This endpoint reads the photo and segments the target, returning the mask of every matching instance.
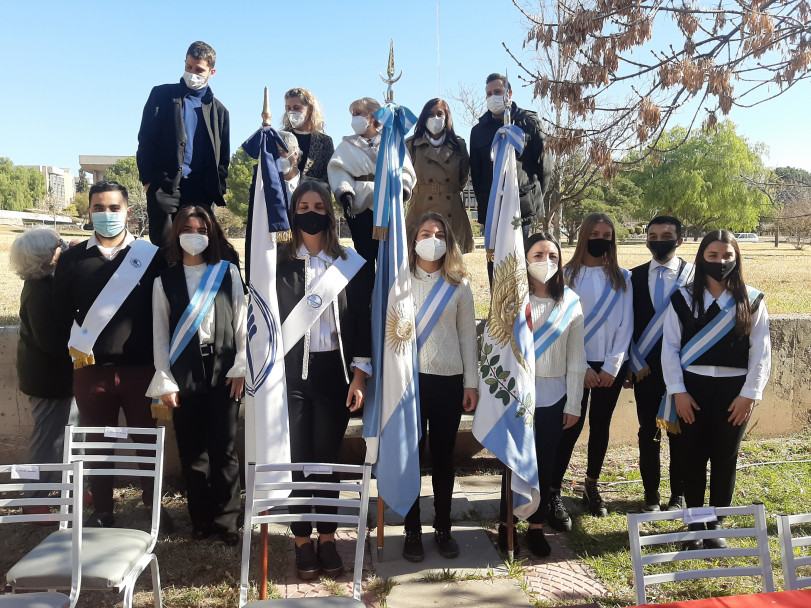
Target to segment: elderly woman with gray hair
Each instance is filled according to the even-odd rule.
[[[48,228],[33,228],[16,237],[11,247],[10,264],[17,275],[24,280],[20,301],[20,331],[17,352],[17,369],[19,389],[29,404],[34,423],[30,446],[30,461],[37,463],[61,462],[64,431],[71,415],[72,397],[72,376],[73,368],[66,343],[60,343],[55,339],[56,333],[51,324],[55,317],[52,291],[53,273],[60,254],[67,245],[55,230]]]
[[[298,161],[301,154],[301,150],[298,146],[298,141],[294,134],[288,131],[280,130],[278,133],[287,148],[286,152],[281,145],[277,145],[281,161],[281,170],[283,174],[288,193],[288,202],[292,199],[292,195],[301,180],[302,176],[301,172],[298,167]]]

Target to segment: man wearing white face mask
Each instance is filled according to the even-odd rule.
[[[212,204],[223,205],[230,157],[230,122],[228,110],[213,94],[209,85],[210,80],[215,73],[216,52],[208,44],[198,41],[191,44],[187,51],[182,77],[178,83],[161,85],[153,88],[146,103],[138,136],[139,144],[136,156],[140,178],[146,191],[150,241],[159,246],[167,244],[174,215],[181,206],[200,205],[211,211]]]
[[[129,427],[154,427],[149,400],[144,395],[153,373],[151,284],[166,265],[165,257],[157,254],[157,247],[144,240],[136,240],[126,228],[129,213],[127,189],[115,181],[100,181],[89,190],[90,209],[94,230],[93,237],[61,254],[54,275],[54,309],[57,315],[58,339],[67,343],[74,362],[73,389],[83,424],[96,427],[118,426],[119,413],[122,409]],[[113,482],[111,477],[94,476],[90,481],[95,511],[86,525],[96,527],[113,526]],[[151,482],[144,485],[143,501],[149,507],[152,503]],[[166,517],[162,516],[162,524],[168,524]]]

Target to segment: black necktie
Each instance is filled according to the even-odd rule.
[[[721,309],[718,305],[717,300],[714,300],[708,309],[706,315],[706,321],[709,322],[713,320],[720,312]]]

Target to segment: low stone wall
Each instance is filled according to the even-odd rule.
[[[762,402],[756,408],[747,433],[760,437],[772,437],[790,434],[806,426],[811,417],[811,314],[775,315],[771,320],[772,350],[772,374]],[[0,331],[0,463],[26,462],[28,442],[32,426],[32,419],[26,401],[17,389],[15,361],[18,327],[2,327]],[[633,391],[623,390],[612,421],[611,434],[611,445],[635,445],[638,427]],[[364,451],[361,435],[362,423],[361,418],[352,418],[345,443],[346,456],[351,460],[362,459]],[[460,456],[469,455],[481,449],[471,434],[472,416],[464,415],[456,450]],[[167,438],[167,458],[166,476],[170,481],[178,476],[179,468],[173,430],[169,422]],[[585,441],[588,435],[586,431],[581,435],[580,444]]]

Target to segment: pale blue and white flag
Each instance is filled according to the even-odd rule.
[[[537,509],[540,497],[534,433],[535,391],[535,360],[533,336],[529,321],[529,294],[521,223],[515,149],[520,153],[523,148],[523,131],[510,124],[499,129],[493,141],[494,176],[487,219],[488,249],[492,247],[494,267],[490,311],[485,325],[480,363],[480,397],[473,424],[474,437],[512,471],[511,486],[513,491],[515,516],[525,519]]]
[[[380,241],[372,306],[372,364],[374,373],[370,382],[364,414],[364,434],[367,444],[367,461],[373,463],[379,496],[398,514],[405,516],[419,495],[420,483],[418,446],[421,428],[418,402],[417,353],[415,326],[415,313],[412,299],[402,195],[402,168],[406,152],[404,142],[405,136],[416,122],[416,118],[407,108],[389,103],[375,113],[375,118],[382,123],[381,143],[376,170],[374,210],[375,223],[374,234]]]

